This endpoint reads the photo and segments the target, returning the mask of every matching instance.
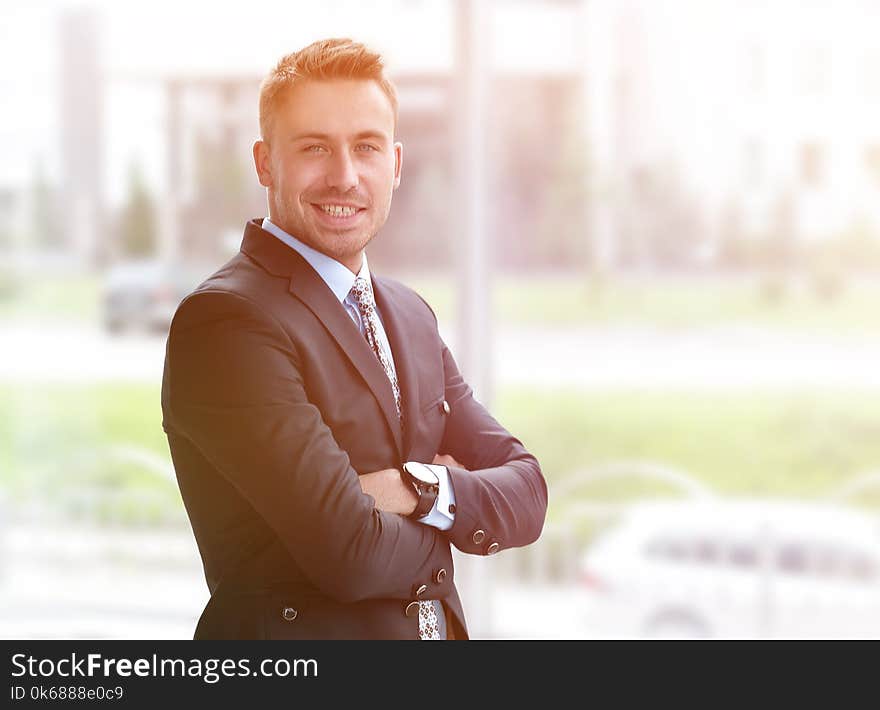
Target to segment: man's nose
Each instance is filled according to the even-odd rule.
[[[353,161],[348,151],[338,151],[333,155],[329,169],[326,175],[326,183],[328,187],[334,188],[342,192],[346,192],[351,189],[357,187],[359,180],[357,172]]]

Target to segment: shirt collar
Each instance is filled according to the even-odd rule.
[[[262,228],[299,253],[321,277],[340,302],[345,301],[357,277],[363,277],[371,286],[371,282],[366,253],[364,251],[362,266],[358,274],[354,274],[344,265],[332,258],[318,251],[292,236],[273,223],[266,217],[262,222]]]

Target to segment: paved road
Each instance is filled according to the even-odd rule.
[[[731,327],[676,332],[645,328],[596,328],[556,329],[532,327],[497,331],[492,355],[497,383],[584,388],[676,388],[701,389],[823,387],[880,389],[880,336],[823,337],[791,334],[759,328]],[[141,335],[110,336],[96,328],[68,325],[39,326],[15,324],[0,327],[0,381],[33,382],[76,382],[116,380],[160,382],[164,355],[164,337]],[[455,349],[453,334],[447,333],[447,342]]]
[[[196,547],[189,531],[157,531],[36,522],[11,524],[0,532],[0,638],[114,638],[189,639],[208,596]],[[581,601],[576,589],[544,584],[491,584],[489,594],[490,638],[589,638],[589,632],[579,622]],[[542,608],[540,616],[533,613],[536,608]]]

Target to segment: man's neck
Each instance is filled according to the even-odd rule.
[[[358,275],[362,269],[364,253],[362,249],[358,254],[345,261],[339,261],[354,274]]]
[[[363,264],[365,250],[361,250],[357,253],[346,259],[339,259],[332,255],[325,252],[316,246],[303,239],[300,235],[296,234],[279,223],[279,221],[272,217],[270,209],[269,220],[277,227],[310,248],[315,250],[341,264],[354,274],[359,274],[362,268]]]

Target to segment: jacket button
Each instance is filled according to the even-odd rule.
[[[436,572],[435,579],[436,584],[442,584],[445,579],[447,572],[446,574],[446,569],[442,568]]]
[[[450,412],[450,407],[449,403],[445,400],[443,400],[440,406],[441,409],[444,415],[448,415]]]
[[[475,544],[479,544],[484,540],[485,536],[485,532],[483,530],[479,529],[473,533],[472,539]]]
[[[297,610],[291,607],[284,607],[282,611],[282,618],[287,621],[292,621],[296,619],[298,613]]]
[[[496,553],[499,551],[500,547],[497,542],[492,542],[488,547],[486,551],[486,555],[491,555]]]
[[[449,513],[454,515],[456,512],[456,507],[454,504],[450,504],[448,507],[448,511]]]
[[[414,594],[415,596],[419,596],[426,592],[427,590],[427,586],[423,584],[414,589]]]
[[[411,617],[417,615],[419,607],[419,602],[413,601],[406,605],[405,614],[407,617]]]

